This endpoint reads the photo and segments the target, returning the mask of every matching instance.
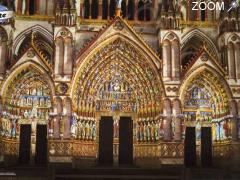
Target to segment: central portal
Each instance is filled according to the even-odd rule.
[[[113,140],[115,143],[114,136],[114,131],[119,132],[118,137],[119,148],[118,151],[118,160],[120,165],[132,165],[133,163],[133,123],[131,117],[120,117],[119,126],[119,127],[114,126],[113,117],[109,116],[102,116],[99,125],[99,164],[102,165],[112,165],[113,163],[113,145],[114,147]],[[116,128],[120,128],[117,131]]]

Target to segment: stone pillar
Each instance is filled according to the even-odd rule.
[[[168,40],[164,40],[163,43],[162,47],[162,51],[163,67],[163,80],[171,80],[171,55],[170,56],[171,51],[170,42]]]
[[[235,44],[235,57],[236,71],[236,75],[237,79],[240,79],[240,42],[239,42]]]
[[[48,15],[48,0],[46,0],[45,13],[45,15]],[[56,7],[56,6],[55,5],[55,7]]]
[[[25,2],[26,2],[25,8],[26,6],[26,10],[25,14],[28,15],[29,15],[29,6],[30,0],[26,0]]]
[[[35,0],[36,5],[35,6],[35,13],[38,14],[39,14],[40,5],[40,1],[39,3],[40,0]]]
[[[134,19],[135,21],[138,20],[138,0],[134,0]]]
[[[172,43],[171,52],[172,58],[171,56],[172,68],[172,76],[173,80],[179,80],[180,76],[180,53],[179,42],[176,40],[175,39]]]
[[[23,1],[19,0],[17,2],[17,14],[22,14],[22,2]]]
[[[234,79],[236,78],[235,69],[235,58],[234,51],[234,47],[232,43],[229,43],[228,46],[228,71],[229,79]]]
[[[164,114],[163,127],[164,135],[163,139],[166,141],[170,141],[171,139],[171,100],[169,99],[165,99],[163,105],[163,116]]]
[[[73,56],[73,52],[72,39],[71,38],[67,38],[65,39],[64,50],[64,75],[71,75],[72,73],[72,66]]]
[[[80,19],[83,19],[84,18],[83,9],[84,3],[83,5],[83,0],[81,0],[80,3],[80,13],[79,11],[80,15]]]
[[[53,136],[55,138],[59,138],[60,136],[60,123],[62,112],[62,99],[59,97],[58,96],[55,100],[54,107],[54,114],[56,114],[56,115],[53,120],[54,122],[54,128],[53,133],[54,131]]]
[[[181,118],[179,117],[181,113],[181,103],[179,99],[175,99],[173,102],[173,108],[172,110],[174,118],[174,127],[175,131],[174,138],[175,141],[181,141],[181,136],[182,132],[181,125],[182,121],[181,123]]]
[[[0,76],[3,76],[5,74],[6,70],[6,62],[7,48],[7,42],[5,41],[1,42],[0,43],[1,43],[0,46]]]
[[[230,103],[230,113],[233,117],[232,124],[232,138],[233,140],[237,140],[237,135],[238,137],[237,130],[238,123],[237,120],[237,113],[238,115],[237,106],[237,102],[234,100],[233,99]]]
[[[89,0],[89,5],[90,3],[89,8],[89,19],[92,19],[92,0]]]
[[[21,6],[22,9],[21,10],[23,15],[27,14],[26,13],[26,1],[28,0],[23,0]]]
[[[70,130],[71,128],[71,123],[70,123],[72,116],[72,110],[71,99],[68,97],[66,97],[64,101],[64,106],[63,111],[64,117],[63,122],[64,120],[64,132],[63,134],[64,138],[70,138],[71,136]]]
[[[55,64],[54,71],[55,75],[61,75],[63,74],[63,70],[64,56],[64,45],[63,38],[59,37],[56,40],[55,57]]]
[[[98,5],[98,19],[102,19],[102,0],[99,0]]]

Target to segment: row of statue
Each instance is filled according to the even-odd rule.
[[[135,112],[137,111],[137,107],[135,103],[131,102],[121,102],[117,101],[119,102],[113,101],[98,101],[96,105],[96,110],[99,111],[116,111],[131,112]]]
[[[5,137],[12,138],[16,138],[16,137],[19,132],[19,126],[18,119],[14,118],[12,119],[2,119],[0,125],[0,131],[2,136]]]
[[[112,92],[104,91],[100,91],[99,96],[100,99],[105,100],[130,100],[131,98],[131,93],[129,92]]]
[[[51,102],[49,97],[42,96],[38,96],[27,95],[23,96],[22,96],[20,100],[18,102],[18,106],[23,107],[33,106],[36,107],[49,107],[51,106]]]
[[[211,101],[210,103],[211,96],[206,89],[201,87],[196,87],[194,84],[194,86],[189,88],[187,91],[188,91],[185,103],[186,106],[207,107],[211,107]]]
[[[73,137],[77,139],[89,141],[93,141],[96,140],[96,121],[94,120],[88,120],[82,119],[76,120],[78,119],[73,118],[71,124],[71,133],[72,137]]]
[[[123,77],[120,74],[116,73],[114,77],[112,77],[110,81],[105,83],[102,89],[102,90],[112,92],[130,92],[130,88],[128,84],[128,83],[125,82]]]
[[[3,113],[3,116],[2,117],[6,119],[11,119],[17,116],[19,120],[20,119],[28,119],[32,118],[43,119],[48,119],[49,113],[49,109],[30,108],[26,110],[25,108],[25,110],[21,108],[17,108],[19,109],[13,111],[14,115],[7,113]]]
[[[197,120],[199,120],[203,122],[211,122],[212,118],[212,116],[206,115],[197,116],[196,114],[184,114],[184,117],[186,121],[195,122]]]
[[[225,140],[231,137],[231,122],[230,120],[226,120],[224,121],[219,122],[215,123],[212,123],[212,137],[214,141],[220,141]]]
[[[137,123],[136,132],[137,141],[142,142],[153,142],[157,141],[163,137],[164,132],[162,126],[162,121],[158,121],[158,120],[156,121],[142,121]]]

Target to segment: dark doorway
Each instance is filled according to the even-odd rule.
[[[104,116],[102,116],[99,125],[99,164],[102,165],[112,165],[113,161],[113,119],[112,117]]]
[[[212,140],[211,127],[202,127],[201,130],[201,162],[202,166],[211,166],[212,164]]]
[[[19,153],[19,163],[22,164],[28,164],[30,160],[31,146],[31,125],[23,125],[23,123],[20,127],[20,136]]]
[[[196,165],[196,138],[195,127],[186,127],[185,135],[184,148],[184,163],[186,167],[191,167]]]
[[[129,165],[133,164],[133,123],[131,117],[120,117],[119,130],[119,164],[124,164]]]
[[[30,0],[29,3],[29,13],[30,15],[34,15],[35,13],[35,1],[34,0]]]
[[[47,125],[37,125],[36,143],[36,149],[35,160],[36,164],[40,165],[44,165],[47,164]]]

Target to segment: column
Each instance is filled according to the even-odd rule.
[[[46,0],[45,13],[45,15],[48,15],[48,0]],[[54,9],[56,9],[56,4],[55,7]]]
[[[171,56],[172,61],[171,59],[172,65],[172,76],[173,80],[179,80],[180,76],[180,53],[179,42],[176,40],[175,39],[172,43],[171,52],[172,58]]]
[[[134,19],[135,21],[138,20],[138,0],[134,0]]]
[[[234,47],[232,43],[229,43],[228,46],[228,69],[229,79],[235,79],[236,76],[235,71],[235,58],[234,51]]]
[[[163,105],[163,116],[164,114],[163,127],[164,135],[163,139],[166,141],[170,141],[171,139],[171,100],[169,99],[165,99]]]
[[[98,5],[98,19],[102,19],[102,0],[99,0]]]
[[[54,69],[55,75],[61,75],[63,74],[63,70],[64,56],[64,44],[63,39],[62,37],[58,37],[56,40],[55,56],[55,65]]]
[[[163,43],[162,47],[162,51],[163,67],[163,80],[171,80],[171,57],[170,55],[171,51],[170,42],[168,40],[164,40]]]
[[[110,9],[109,11],[110,7],[110,0],[108,0],[108,4],[106,5],[108,5],[107,9],[108,13],[106,14],[108,14],[107,19],[110,19]]]
[[[71,122],[70,124],[72,114],[71,99],[68,97],[66,97],[64,101],[63,116],[64,114],[63,122],[64,126],[63,124],[64,128],[63,133],[64,138],[70,138],[71,136],[70,130],[71,128]]]
[[[237,106],[237,102],[234,100],[233,99],[230,103],[230,113],[233,117],[232,122],[232,138],[233,140],[237,140],[237,124],[238,126],[237,121],[237,113],[238,115]]]
[[[21,10],[23,15],[27,14],[26,13],[26,0],[23,0],[22,3],[21,7],[22,9]]]
[[[40,7],[40,2],[39,1],[41,0],[35,0],[36,5],[35,6],[35,12],[38,16],[39,13]]]
[[[92,0],[89,0],[90,5],[89,12],[89,19],[92,19]]]
[[[53,137],[57,139],[58,139],[60,134],[59,129],[59,117],[57,116],[56,115],[53,119],[53,125],[54,123],[53,128],[54,126],[53,133]]]
[[[30,0],[25,0],[26,4],[25,6],[26,8],[26,15],[29,15],[29,6]]]
[[[175,128],[174,139],[176,141],[181,141],[181,136],[182,132],[181,125],[182,121],[181,123],[181,118],[179,117],[181,113],[181,103],[179,99],[175,99],[173,102],[173,108],[172,110],[174,118],[173,120],[174,122],[174,130]]]
[[[6,68],[6,62],[7,48],[7,42],[5,41],[1,42],[0,43],[1,43],[0,46],[0,76],[3,76],[5,74]]]
[[[72,58],[73,51],[72,40],[71,38],[67,38],[65,39],[64,50],[64,75],[71,75],[72,73],[72,63],[73,57]]]
[[[154,10],[150,12],[150,20],[153,20],[156,16],[158,8],[158,3],[157,5],[155,0],[153,0],[149,3],[151,3],[151,9]]]
[[[22,2],[23,1],[19,0],[17,2],[17,14],[22,14]]]
[[[54,130],[53,130],[54,132],[53,137],[55,138],[59,138],[60,136],[60,124],[62,112],[62,99],[60,97],[56,97],[55,99],[54,106],[54,113],[55,115],[53,120],[54,122]]]
[[[240,79],[240,43],[239,42],[235,44],[235,57],[236,71],[236,78],[239,79]]]

